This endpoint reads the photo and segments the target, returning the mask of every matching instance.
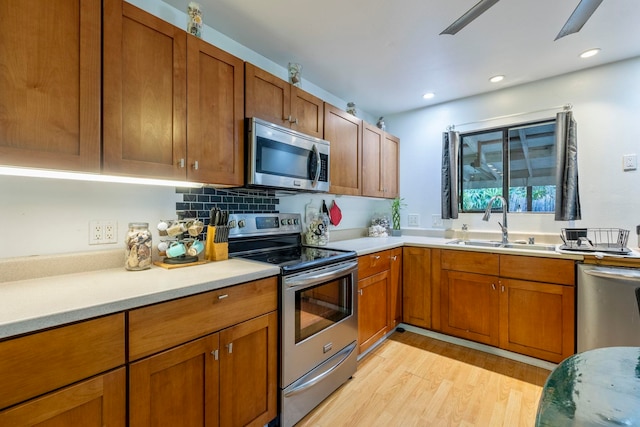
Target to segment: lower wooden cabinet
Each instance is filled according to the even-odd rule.
[[[442,274],[442,299],[441,314],[442,312],[441,331],[444,333],[495,346],[499,345],[499,304],[498,277],[471,273],[445,270]]]
[[[500,347],[512,351],[555,362],[559,362],[575,353],[575,287],[569,286],[510,279],[501,280],[500,305]]]
[[[575,278],[573,261],[548,258],[453,251],[442,251],[440,292],[441,332],[556,363],[575,353]]]
[[[126,373],[125,368],[120,368],[111,372],[100,375],[34,399],[0,412],[0,426],[37,426],[58,427],[81,426],[125,427],[126,423]]]
[[[189,426],[263,426],[277,416],[277,312],[272,312],[132,363],[129,378],[130,426],[172,425]]]
[[[388,269],[382,272],[365,278],[358,281],[358,334],[359,352],[361,353],[365,351],[385,335],[387,331],[388,295],[390,280],[390,275]]]
[[[403,269],[403,248],[397,248],[390,251],[390,270],[388,300],[388,319],[387,323],[389,330],[394,329],[398,324],[402,322],[403,312],[403,302],[402,285],[403,281],[402,277]]]
[[[432,292],[431,269],[432,249],[416,247],[404,247],[402,253],[403,259],[402,289],[403,309],[402,318],[405,323],[425,328],[432,328],[431,316]]]
[[[382,338],[398,324],[402,319],[402,248],[398,248],[365,255],[359,257],[358,274],[358,333],[359,353],[363,353]]]

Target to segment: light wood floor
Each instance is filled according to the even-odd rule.
[[[499,426],[518,427],[533,426],[538,402],[544,382],[549,374],[548,370],[408,332],[396,333],[359,362],[357,374],[296,425],[296,427],[375,426],[439,426],[490,427]]]

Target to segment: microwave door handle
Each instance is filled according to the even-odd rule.
[[[312,187],[316,187],[317,184],[320,176],[321,170],[321,161],[320,154],[317,147],[317,144],[313,144],[312,150],[316,159],[316,172],[312,182]]]

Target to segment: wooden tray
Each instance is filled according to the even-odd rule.
[[[199,265],[204,264],[208,262],[207,260],[199,260],[194,262],[179,264],[168,264],[161,261],[155,261],[153,264],[160,267],[168,269],[180,268],[183,267]]]

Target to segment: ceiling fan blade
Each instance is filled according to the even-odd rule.
[[[495,4],[500,0],[480,0],[477,4],[470,9],[463,15],[459,18],[443,31],[439,35],[447,34],[454,35],[463,28],[470,23]]]
[[[565,36],[579,31],[598,7],[599,7],[603,0],[581,0],[580,2],[556,37],[554,41],[559,39]]]

